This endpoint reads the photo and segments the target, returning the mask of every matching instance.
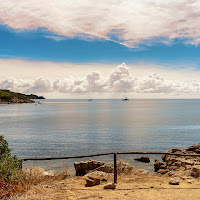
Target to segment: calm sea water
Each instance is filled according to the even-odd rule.
[[[165,151],[174,147],[183,148],[200,142],[200,100],[131,100],[126,102],[119,100],[96,100],[89,102],[86,100],[43,100],[42,105],[28,104],[0,105],[0,134],[5,136],[14,154],[21,158],[41,156],[48,157],[85,155],[90,154],[119,151]],[[57,161],[48,164],[55,167],[65,161]]]

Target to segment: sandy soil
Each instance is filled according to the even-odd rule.
[[[191,183],[188,183],[187,180],[180,180],[180,185],[169,185],[169,177],[161,176],[154,176],[156,175],[137,173],[136,172],[128,175],[122,175],[118,176],[118,181],[117,186],[115,190],[106,190],[102,188],[106,183],[105,181],[99,185],[91,187],[85,187],[85,177],[69,177],[64,180],[58,181],[47,182],[39,185],[33,186],[31,190],[21,196],[10,198],[12,199],[29,200],[41,200],[60,199],[58,200],[67,199],[110,199],[123,199],[152,200],[162,200],[166,199],[173,200],[195,200],[200,199],[200,181],[197,179]],[[108,177],[107,176],[108,182],[112,182],[112,176]]]

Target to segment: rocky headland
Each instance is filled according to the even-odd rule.
[[[44,99],[44,97],[35,95],[34,94],[28,95],[25,94],[12,92],[8,90],[0,90],[0,104],[7,104],[24,103],[33,103],[35,102],[31,99]]]

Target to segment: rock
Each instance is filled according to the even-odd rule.
[[[37,178],[38,177],[39,177],[45,176],[45,172],[44,169],[37,167],[39,168],[32,168],[25,170],[25,174],[28,176]]]
[[[169,171],[166,169],[159,169],[157,172],[161,174],[165,174]]]
[[[161,162],[158,160],[157,159],[154,165],[155,172],[156,172],[160,169],[167,169],[167,166],[165,162]]]
[[[186,150],[189,151],[196,151],[194,150],[199,149],[200,145],[200,142],[199,144],[193,145],[187,148]]]
[[[117,169],[118,173],[128,173],[132,171],[133,169],[133,167],[127,162],[117,161]],[[113,173],[114,169],[114,167],[113,163],[106,163],[105,165],[101,166],[96,169],[98,171],[102,171],[108,173]]]
[[[138,158],[133,159],[141,162],[149,163],[150,161],[149,157],[146,155],[147,156],[143,156],[139,158]]]
[[[103,188],[106,189],[115,189],[116,188],[116,184],[114,183],[107,183],[106,186],[105,184]]]
[[[91,172],[85,175],[86,178],[92,179],[96,179],[97,178],[101,180],[99,181],[106,182],[109,177],[112,176],[113,178],[113,174],[106,173],[101,171],[94,171],[92,172]]]
[[[171,151],[171,153],[176,153],[174,152],[178,153],[176,152],[182,152],[182,150],[177,148],[172,148]]]
[[[104,162],[93,160],[87,160],[89,161],[75,162],[74,165],[76,171],[76,175],[79,176],[85,175],[89,170],[94,170],[99,167],[105,164]]]
[[[100,179],[99,178],[89,177],[87,178],[86,179],[86,185],[84,186],[88,187],[95,186],[95,185],[99,185],[100,183]]]
[[[171,178],[169,182],[170,185],[179,185],[180,183],[179,179],[175,178]]]

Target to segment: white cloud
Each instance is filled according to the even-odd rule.
[[[175,0],[122,0],[74,0],[26,0],[0,0],[0,20],[5,24],[15,29],[21,30],[26,29],[31,29],[40,27],[44,27],[53,32],[61,36],[73,37],[77,36],[93,38],[100,38],[113,41],[128,46],[133,46],[146,40],[159,37],[165,37],[170,40],[163,40],[164,43],[168,43],[175,38],[187,38],[187,43],[194,44],[200,44],[200,16],[199,12],[200,8],[200,2],[197,0]],[[61,37],[50,37],[60,41]],[[110,36],[115,34],[115,40]]]
[[[184,81],[168,79],[155,72],[144,76],[137,76],[132,73],[130,68],[124,63],[116,67],[109,73],[105,77],[99,72],[94,71],[83,76],[78,75],[76,76],[67,76],[66,78],[50,80],[42,77],[31,80],[11,78],[5,78],[0,79],[0,88],[4,89],[8,89],[12,91],[27,93],[45,94],[49,93],[72,94],[87,94],[91,93],[102,94],[120,94],[118,93],[125,94],[159,94],[162,98],[169,94],[178,96],[186,94],[189,95],[200,95],[200,80],[186,80]]]

